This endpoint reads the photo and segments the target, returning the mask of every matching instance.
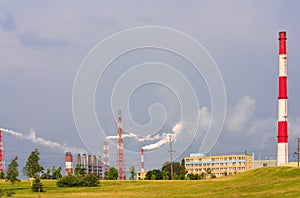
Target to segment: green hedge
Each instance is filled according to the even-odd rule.
[[[57,181],[57,186],[60,187],[75,187],[86,186],[90,187],[97,186],[99,185],[99,181],[97,177],[98,176],[96,176],[92,174],[88,174],[83,176],[79,176],[79,177],[69,174],[68,175],[63,177]]]

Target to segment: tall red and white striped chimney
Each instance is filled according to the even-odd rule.
[[[144,150],[142,147],[141,152],[141,171],[143,174],[144,170]]]
[[[277,161],[277,165],[280,166],[281,164],[285,164],[288,163],[288,124],[287,103],[287,98],[288,100],[287,91],[287,66],[286,45],[286,32],[279,32],[279,79],[278,112],[278,134]]]
[[[71,152],[66,152],[65,160],[66,174],[66,175],[71,174],[73,174],[73,158]]]

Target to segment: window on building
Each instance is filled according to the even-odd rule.
[[[263,163],[263,167],[267,167],[267,163]]]

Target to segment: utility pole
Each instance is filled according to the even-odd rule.
[[[298,166],[299,168],[299,164],[300,154],[300,138],[298,138]]]
[[[172,137],[170,134],[169,138],[170,146],[170,161],[171,165],[170,163],[171,175],[171,180],[173,180],[173,168],[172,153],[173,153],[172,146]]]

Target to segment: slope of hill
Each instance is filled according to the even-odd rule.
[[[45,197],[73,197],[98,197],[102,196],[117,197],[300,197],[300,169],[287,167],[269,167],[254,170],[242,174],[229,176],[217,179],[196,180],[154,181],[149,180],[141,181],[100,181],[100,186],[91,188],[87,187],[63,188],[57,188],[55,181],[43,181],[46,192],[41,193],[40,196]],[[39,194],[31,192],[30,185],[28,181],[23,180],[20,184],[16,184],[12,187],[16,193],[14,197],[37,197]],[[10,184],[6,182],[0,182],[0,188],[6,190],[11,188]]]

